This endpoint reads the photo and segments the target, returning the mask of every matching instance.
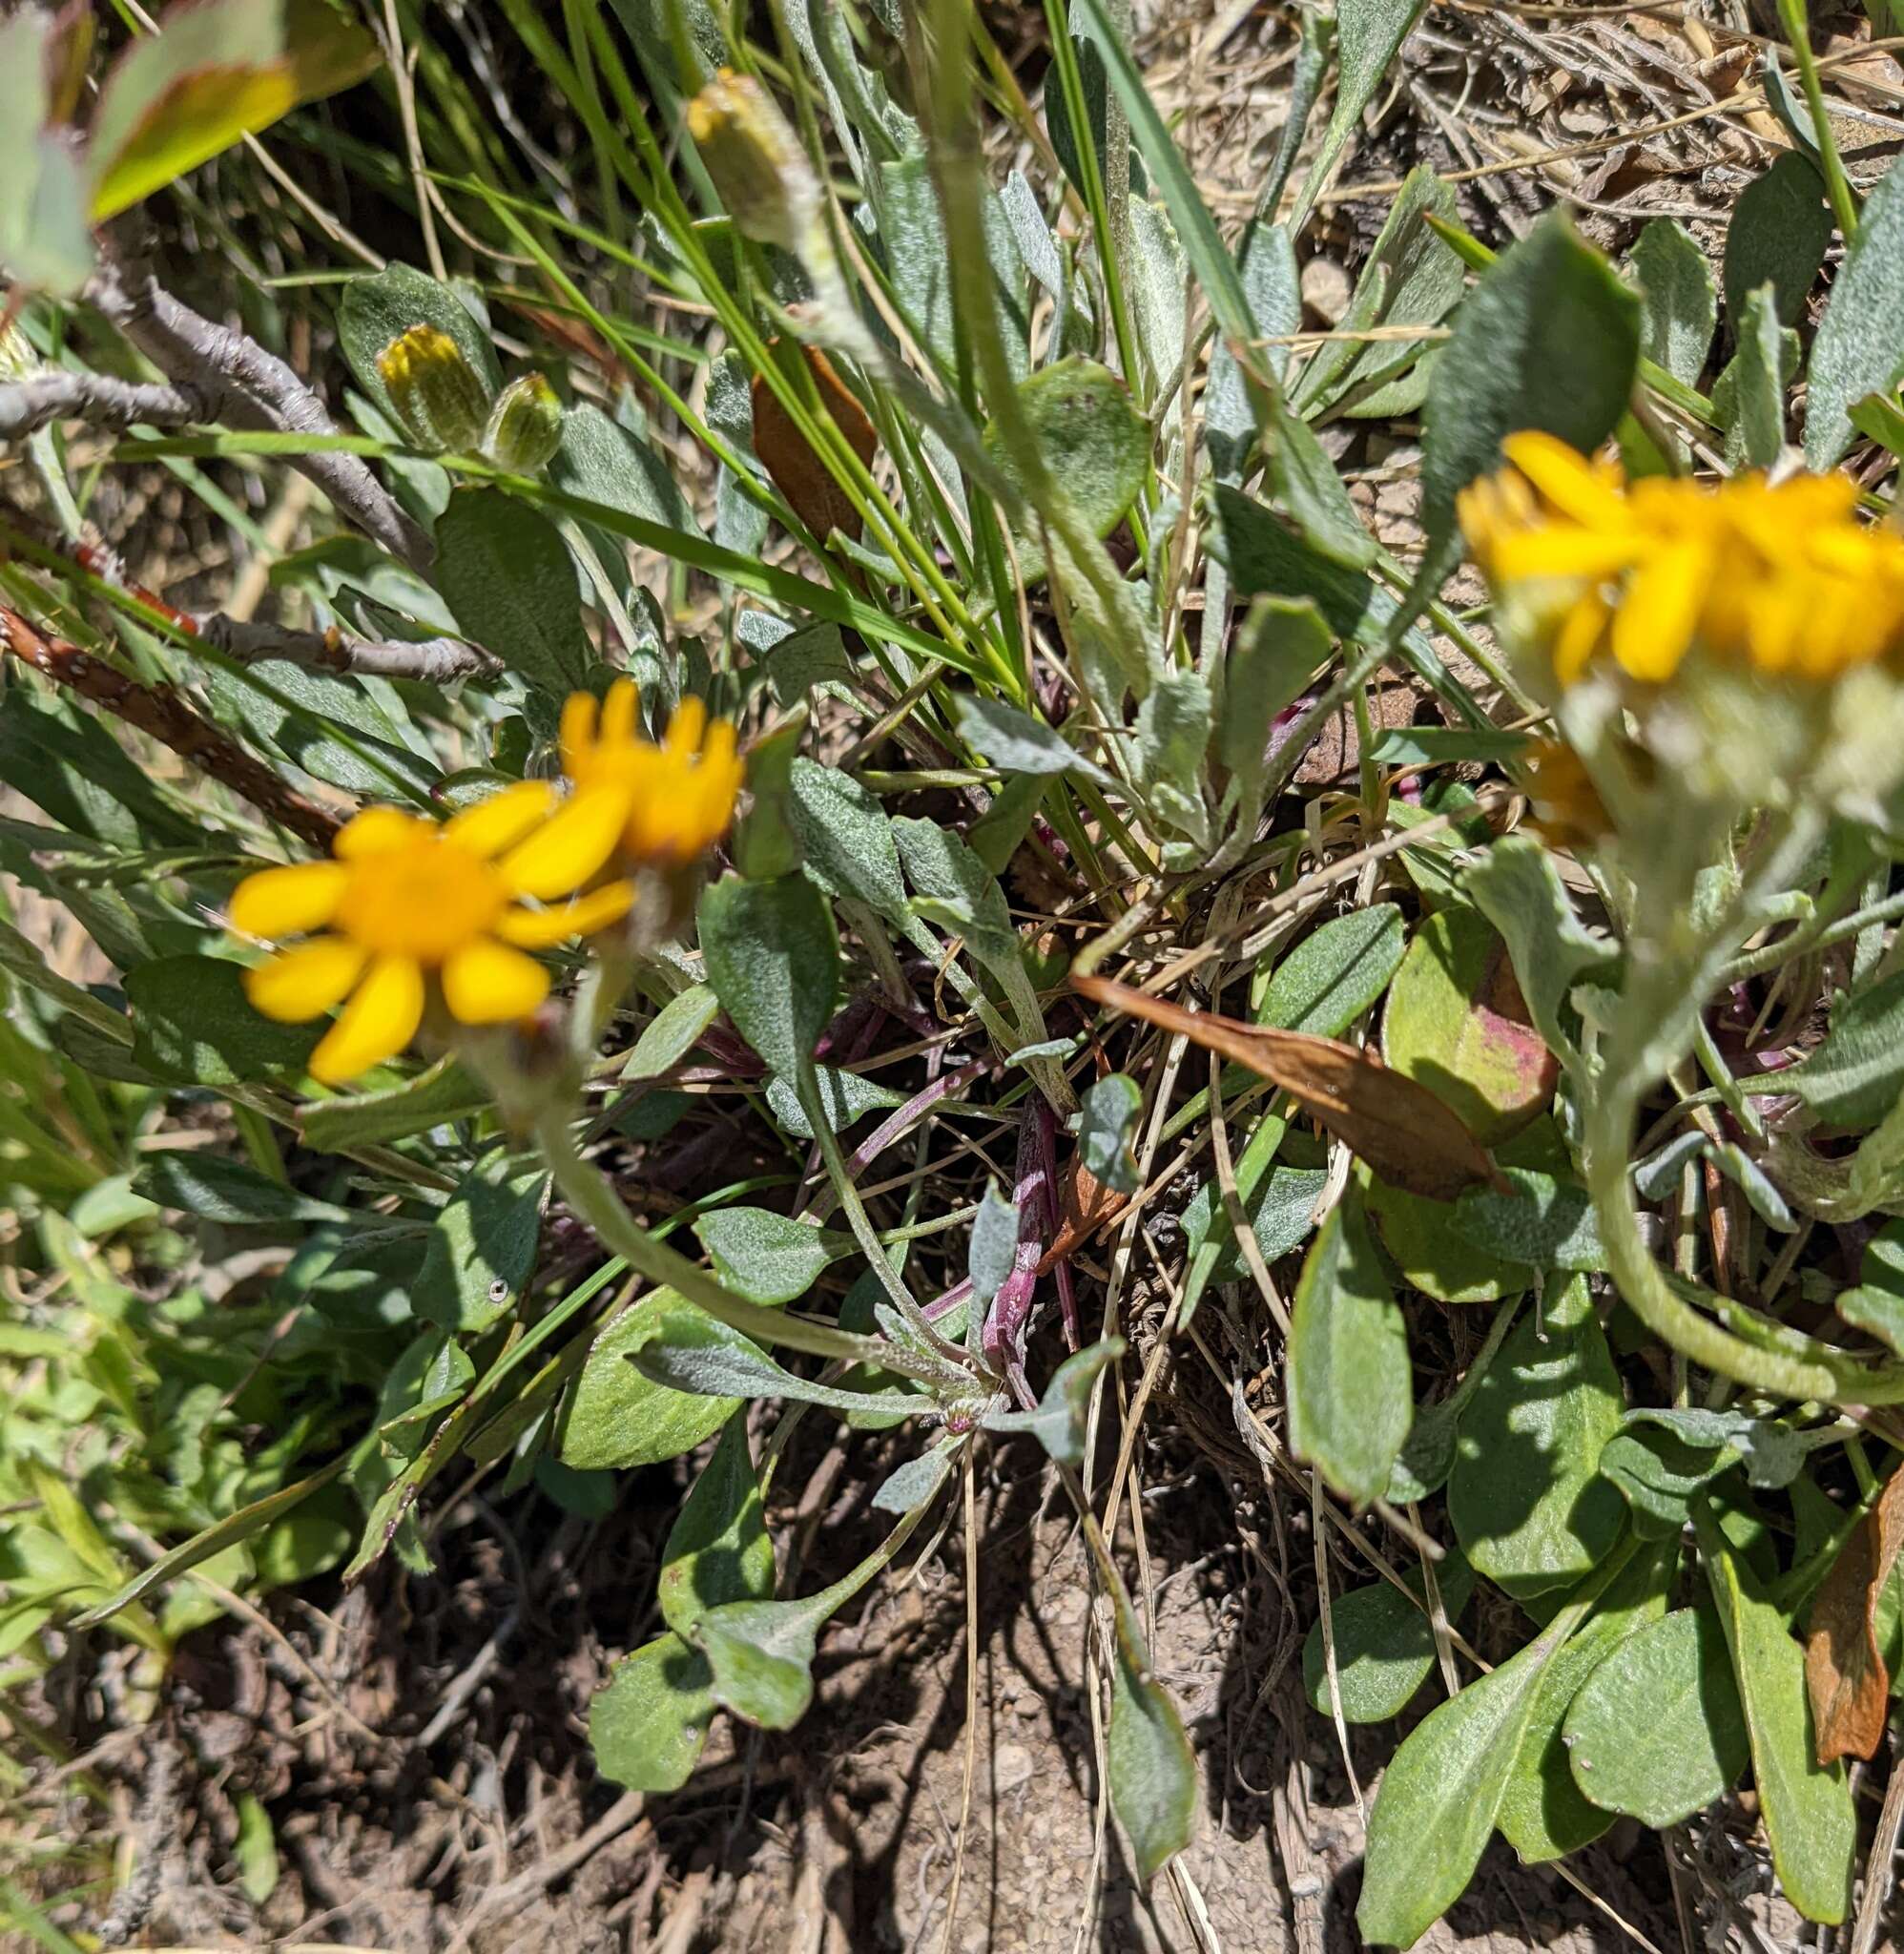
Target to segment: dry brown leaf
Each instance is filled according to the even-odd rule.
[[[1064,1172],[1060,1193],[1060,1225],[1050,1246],[1041,1259],[1036,1272],[1041,1276],[1077,1251],[1119,1216],[1128,1204],[1130,1195],[1106,1186],[1075,1157]]]
[[[1808,1623],[1805,1670],[1813,1718],[1817,1758],[1821,1768],[1845,1756],[1873,1757],[1885,1729],[1891,1677],[1876,1637],[1875,1620],[1880,1597],[1904,1543],[1904,1468],[1887,1483],[1874,1507],[1848,1540],[1814,1597]]]
[[[755,376],[751,392],[755,452],[782,496],[817,538],[823,542],[834,529],[857,541],[861,530],[859,514],[761,376]],[[823,352],[812,346],[800,348],[822,402],[862,462],[869,465],[879,444],[873,424]]]
[[[1246,1024],[1215,1013],[1196,1013],[1107,979],[1072,974],[1072,985],[1094,1001],[1152,1023],[1246,1067],[1278,1086],[1392,1186],[1433,1199],[1452,1202],[1470,1186],[1505,1186],[1491,1158],[1457,1114],[1429,1089],[1383,1065],[1377,1056],[1336,1039]]]

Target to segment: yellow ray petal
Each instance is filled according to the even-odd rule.
[[[1702,543],[1683,543],[1663,551],[1635,573],[1613,622],[1612,648],[1617,663],[1634,678],[1657,683],[1670,676],[1684,658],[1696,628],[1711,570],[1711,554]]]
[[[571,778],[575,776],[581,758],[594,744],[598,707],[593,696],[585,692],[575,692],[568,696],[561,713],[558,740],[564,773]]]
[[[1598,578],[1613,575],[1636,563],[1646,551],[1639,538],[1625,532],[1612,534],[1564,524],[1548,523],[1500,536],[1495,540],[1489,572],[1499,581],[1510,582],[1542,578]]]
[[[505,942],[525,949],[548,948],[574,935],[589,935],[612,924],[626,914],[632,901],[632,885],[625,881],[609,883],[568,904],[538,911],[511,908],[497,921],[494,933]]]
[[[498,855],[521,840],[550,812],[557,799],[553,783],[546,781],[522,781],[461,812],[451,819],[444,830],[444,840],[488,859]]]
[[[1507,459],[1557,510],[1583,526],[1625,529],[1630,518],[1616,483],[1565,443],[1539,430],[1525,430],[1506,437],[1501,446]]]
[[[248,877],[235,888],[228,912],[233,928],[242,934],[274,940],[320,928],[333,920],[347,885],[349,871],[341,863],[306,863],[267,869]]]
[[[310,1063],[311,1075],[327,1084],[341,1085],[404,1050],[420,1026],[424,1003],[424,979],[420,966],[409,957],[386,956],[379,959],[360,983],[338,1020],[314,1051]]]
[[[361,946],[341,936],[322,936],[280,953],[245,972],[244,987],[252,1006],[263,1015],[281,1022],[306,1022],[335,1008],[348,993],[363,969],[367,954]]]
[[[344,825],[332,846],[338,860],[352,861],[395,849],[416,839],[419,831],[429,825],[416,817],[392,806],[375,806],[364,809]]]
[[[452,1016],[465,1024],[483,1025],[511,1022],[527,1016],[539,1006],[549,989],[549,976],[543,967],[519,950],[492,941],[479,940],[452,955],[443,967],[442,981],[445,1000]]]
[[[1580,677],[1603,637],[1609,614],[1608,607],[1596,593],[1588,592],[1570,608],[1555,639],[1552,657],[1556,678],[1562,686],[1570,686]]]
[[[611,855],[627,819],[628,797],[618,785],[585,788],[502,860],[500,870],[509,892],[546,901],[569,894],[592,878]]]
[[[601,738],[605,744],[619,744],[635,738],[639,704],[639,690],[631,679],[621,676],[611,685],[604,703],[602,714]]]
[[[682,698],[672,716],[663,744],[669,752],[683,755],[693,754],[699,749],[707,723],[707,711],[704,701],[691,694]]]

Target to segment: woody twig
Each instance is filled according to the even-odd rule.
[[[231,616],[223,613],[190,613],[131,578],[115,551],[92,540],[69,545],[31,515],[14,510],[0,521],[0,558],[10,541],[30,558],[55,569],[76,569],[122,592],[163,619],[182,637],[194,638],[243,664],[277,658],[314,669],[445,684],[472,676],[496,674],[502,667],[492,655],[462,639],[443,635],[417,641],[362,638],[333,625],[320,631]]]
[[[203,318],[163,289],[150,271],[130,258],[107,254],[86,288],[86,298],[164,373],[181,404],[196,410],[185,418],[255,430],[324,435],[339,431],[321,399],[282,361],[244,334]],[[290,463],[318,486],[344,518],[414,570],[425,570],[433,553],[428,538],[359,456],[326,450],[289,457]]]
[[[0,651],[8,652],[42,675],[147,735],[318,849],[327,853],[342,823],[338,816],[300,795],[194,708],[170,685],[146,686],[129,678],[72,642],[44,634],[13,609],[0,604]]]

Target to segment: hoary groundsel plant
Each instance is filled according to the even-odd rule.
[[[187,304],[142,198],[194,205],[192,168],[377,65],[373,35],[330,6],[203,0],[95,60],[82,9],[0,27],[0,258],[9,279],[0,416],[15,493],[0,515],[5,1018],[0,1166],[13,1212],[0,1494],[0,1636],[10,1698],[125,1641],[128,1715],[152,1714],[182,1636],[274,1587],[431,1559],[432,1510],[472,1481],[600,1512],[637,1466],[693,1462],[641,1641],[608,1671],[589,1722],[602,1776],[659,1795],[690,1780],[714,1719],[798,1724],[825,1623],[886,1570],[937,1547],[994,1447],[1038,1448],[1089,1557],[1104,1785],[1141,1878],[1162,1875],[1198,1836],[1198,1738],[1152,1667],[1119,1511],[1133,1445],[1164,1365],[1269,1370],[1286,1424],[1234,1399],[1252,1454],[1327,1527],[1372,1509],[1367,1582],[1327,1594],[1302,1654],[1310,1699],[1341,1735],[1440,1694],[1394,1750],[1371,1810],[1358,1920],[1367,1942],[1409,1945],[1461,1894],[1497,1829],[1526,1861],[1563,1859],[1626,1818],[1669,1828],[1747,1785],[1784,1896],[1820,1923],[1882,1904],[1895,1824],[1863,1881],[1855,1770],[1879,1753],[1903,1666],[1904,996],[1894,875],[1904,799],[1904,537],[1892,518],[1904,432],[1904,167],[1852,194],[1795,4],[1782,103],[1798,144],[1744,192],[1720,279],[1669,218],[1612,262],[1556,212],[1496,254],[1426,169],[1397,192],[1335,333],[1300,331],[1305,226],[1416,17],[1410,0],[1350,0],[1299,25],[1297,112],[1252,218],[1219,228],[1146,88],[1114,0],[1045,0],[1050,64],[1035,109],[967,0],[485,8],[587,152],[588,197],[555,196],[528,132],[496,127],[413,8],[402,86],[416,261],[341,269],[316,292],[339,357],[321,390],[279,356],[262,301],[233,326]],[[784,1581],[765,1514],[793,1435],[807,1415],[905,1436],[905,1460],[871,1495],[885,1539],[827,1585]],[[104,469],[171,469],[268,575],[269,603],[191,612],[135,583],[88,516]],[[1340,466],[1372,420],[1418,440],[1424,544],[1404,561],[1369,530]],[[206,1231],[274,1253],[241,1307],[199,1279]],[[1154,1260],[1169,1309],[1142,1352],[1123,1313],[1140,1254]],[[648,1201],[631,1158],[706,1161],[687,1205]],[[710,1094],[776,1164],[723,1183]],[[268,535],[246,488],[297,477],[306,530]],[[77,980],[45,953],[50,916],[83,931],[96,963]],[[1480,1323],[1456,1372],[1417,1367],[1450,1318]],[[1356,735],[1335,776],[1298,775],[1319,731]],[[990,137],[1014,124],[1036,167],[995,171]]]

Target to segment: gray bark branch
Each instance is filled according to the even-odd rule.
[[[323,402],[288,365],[246,335],[201,317],[163,289],[148,269],[109,254],[88,285],[86,297],[182,391],[200,401],[203,419],[255,430],[327,435],[339,431]],[[286,458],[328,497],[341,514],[401,560],[422,572],[433,555],[428,538],[358,455],[321,452]]]

